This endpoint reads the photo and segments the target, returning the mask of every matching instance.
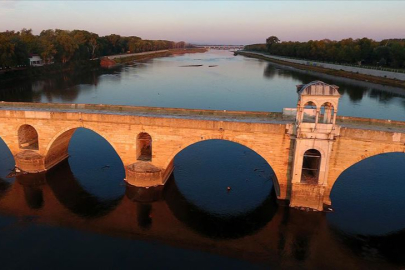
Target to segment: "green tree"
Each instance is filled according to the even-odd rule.
[[[16,64],[15,57],[15,45],[11,41],[13,34],[14,36],[14,31],[8,31],[0,33],[0,66],[4,67],[9,66],[13,66]]]
[[[41,31],[39,38],[39,42],[40,52],[41,57],[45,64],[46,63],[51,63],[53,60],[57,52],[56,49],[55,45],[56,39],[55,31],[50,29],[46,30]]]
[[[59,61],[63,63],[65,63],[71,59],[78,48],[79,47],[77,43],[73,37],[72,37],[68,31],[56,29],[58,30],[55,31],[56,35],[56,49],[57,53],[56,55]]]
[[[271,36],[266,39],[267,50],[270,51],[272,45],[280,42],[280,40],[275,36]]]

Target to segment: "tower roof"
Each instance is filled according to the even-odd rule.
[[[335,85],[330,85],[325,83],[321,81],[314,81],[304,85],[297,85],[297,91],[300,96],[303,95],[334,96],[340,96],[338,89],[339,87]]]

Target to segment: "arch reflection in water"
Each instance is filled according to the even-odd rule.
[[[275,200],[276,196],[275,197],[274,189],[261,204],[254,209],[246,212],[227,216],[213,214],[199,207],[188,201],[186,197],[179,190],[173,174],[166,184],[164,192],[165,199],[170,209],[176,218],[187,225],[191,229],[207,237],[221,239],[233,239],[238,238],[255,233],[269,222],[277,211],[277,204]]]
[[[123,179],[125,174],[123,165],[120,158],[110,144],[102,137],[89,129],[77,128],[70,139],[68,147],[68,152],[70,156],[68,160],[50,170],[46,176],[48,184],[52,189],[59,200],[69,209],[80,216],[87,217],[99,217],[114,209],[125,193],[125,187]]]
[[[266,161],[253,151],[244,146],[232,142],[220,140],[208,140],[189,146],[175,157],[175,170],[165,190],[165,199],[178,219],[182,220],[196,230],[211,237],[226,238],[236,238],[253,232],[268,222],[272,217],[276,208],[272,181],[273,173]]]
[[[102,216],[112,211],[119,203],[122,199],[123,195],[113,199],[107,199],[95,196],[90,192],[84,189],[81,184],[79,179],[75,178],[70,168],[68,161],[64,161],[46,173],[46,179],[49,186],[58,200],[67,208],[72,212],[82,217],[93,218]]]
[[[395,232],[405,228],[405,180],[403,172],[405,164],[405,153],[387,153],[368,158],[352,166],[342,173],[332,188],[331,197],[335,212],[329,213],[327,217],[329,222],[336,228],[348,234],[356,235],[383,235]]]
[[[268,197],[273,187],[273,182],[274,172],[266,161],[256,153],[250,149],[237,143],[223,140],[214,139],[200,142],[191,145],[176,155],[174,163],[175,168],[174,173],[177,185],[181,193],[191,202],[197,206],[214,214],[221,215],[230,215],[247,212],[255,208]]]
[[[68,149],[70,166],[73,173],[85,190],[100,198],[109,199],[114,199],[122,196],[125,192],[125,181],[124,183],[125,173],[124,166],[120,158],[110,143],[101,136],[91,130],[83,128],[78,128],[73,135],[70,141]]]

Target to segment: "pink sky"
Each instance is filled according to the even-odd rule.
[[[122,35],[135,35],[147,39],[165,39],[178,41],[182,40],[195,43],[247,44],[264,42],[269,35],[276,35],[282,40],[292,40],[305,41],[311,39],[333,39],[369,37],[378,40],[386,38],[405,38],[405,1],[389,1],[336,1],[260,1],[254,2],[232,1],[208,1],[204,2],[186,1],[154,1],[150,2],[134,1],[4,1],[0,3],[0,31],[30,28],[37,34],[44,29],[55,28],[71,30],[76,29],[82,29],[94,32],[100,35],[114,33]]]

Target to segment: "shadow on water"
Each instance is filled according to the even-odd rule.
[[[170,209],[176,218],[185,224],[191,229],[207,237],[219,239],[234,239],[253,234],[266,225],[273,217],[277,210],[277,205],[275,197],[274,188],[263,202],[255,209],[243,214],[224,216],[213,215],[212,213],[208,212],[189,202],[179,190],[176,184],[173,174],[166,184],[164,192],[164,197]]]
[[[277,209],[276,205],[272,179],[273,171],[265,159],[254,151],[243,145],[225,140],[212,139],[192,144],[176,155],[174,162],[175,169],[164,190],[164,197],[170,208],[178,219],[182,221],[195,231],[212,238],[236,238],[253,233],[269,222]]]
[[[336,210],[332,213],[328,213],[327,217],[328,221],[331,225],[348,234],[355,235],[373,235],[377,236],[390,234],[405,228],[405,200],[403,195],[405,192],[405,178],[401,177],[405,162],[405,153],[386,153],[367,158],[355,164],[344,171],[339,177],[332,188],[331,195],[332,206]]]
[[[12,185],[11,183],[7,181],[2,178],[0,178],[0,199],[7,193]]]
[[[152,221],[152,217],[153,203],[164,199],[163,196],[164,186],[159,186],[146,188],[127,185],[125,194],[127,198],[131,200],[136,206],[137,218],[137,223],[139,227],[145,230],[151,229],[153,220]]]
[[[98,197],[87,191],[80,185],[80,181],[76,179],[72,172],[68,161],[66,160],[46,173],[46,179],[47,183],[52,190],[58,200],[68,209],[79,216],[89,218],[94,218],[102,216],[114,210],[120,202],[123,196],[113,199],[103,199]]]
[[[37,210],[41,209],[44,205],[43,186],[46,185],[46,174],[44,171],[43,173],[33,174],[26,174],[20,175],[16,177],[16,182],[22,186],[25,200],[27,204],[30,209]]]
[[[405,228],[399,231],[385,235],[377,236],[373,235],[351,234],[347,234],[335,228],[331,231],[333,231],[336,237],[348,247],[358,257],[371,261],[386,261],[401,266],[405,266],[405,244],[404,246],[405,238]]]
[[[327,214],[327,219],[336,237],[343,240],[345,244],[359,256],[371,260],[382,260],[405,265],[405,248],[404,244],[405,238],[405,200],[403,195],[405,191],[405,178],[401,177],[405,160],[405,153],[386,153],[365,159],[344,171],[336,182],[332,190],[331,197],[335,212]]]

